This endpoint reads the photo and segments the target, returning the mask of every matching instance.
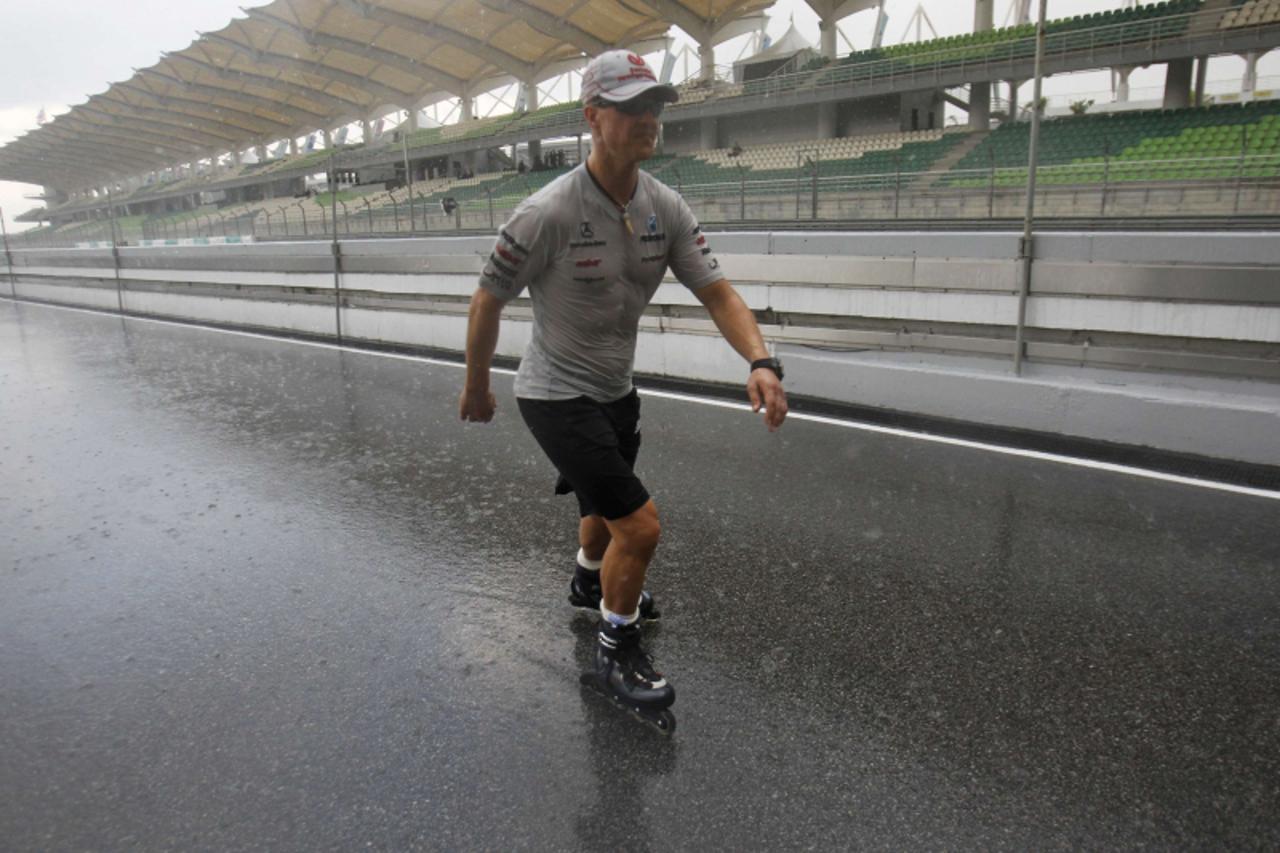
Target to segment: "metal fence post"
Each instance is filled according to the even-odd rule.
[[[114,274],[116,285],[119,313],[123,314],[122,280],[120,273],[120,261],[118,245],[116,237],[116,226],[114,205],[111,187],[109,184],[107,189],[108,201],[108,214],[111,231],[111,250]]]
[[[372,208],[370,200],[367,197],[363,200],[366,207],[370,236],[374,233],[374,224]]]
[[[739,221],[745,221],[745,167],[738,163],[740,190],[740,212]]]
[[[811,219],[815,221],[818,217],[818,164],[816,160],[811,160],[810,163],[812,168],[811,177]]]
[[[1110,143],[1108,138],[1104,143],[1104,169],[1100,215],[1105,216],[1107,204],[1109,187],[1110,153]]]
[[[11,287],[11,296],[16,299],[16,281],[13,266],[13,260],[11,252],[2,208],[0,208],[0,235],[3,239],[3,246]]]
[[[487,198],[489,222],[489,227],[491,231],[496,227],[495,222],[492,191],[490,187],[486,187],[485,191]],[[424,220],[425,218],[425,211],[424,213]]]
[[[800,214],[800,205],[802,169],[802,165],[799,159],[801,155],[797,154],[797,160],[795,184],[795,220],[799,222]]]
[[[416,231],[414,204],[413,179],[407,149],[407,132],[402,130],[401,135],[406,181],[408,188],[409,214],[411,232]]]
[[[1248,133],[1247,126],[1242,124],[1241,127],[1241,150],[1237,168],[1235,194],[1235,198],[1233,208],[1233,213],[1239,213],[1240,206],[1241,192],[1248,147]]]
[[[1034,254],[1033,231],[1036,179],[1038,163],[1040,127],[1041,123],[1042,67],[1045,48],[1045,24],[1047,0],[1039,0],[1036,39],[1036,53],[1034,65],[1033,109],[1030,135],[1026,203],[1023,234],[1019,244],[1019,258],[1022,265],[1019,292],[1017,322],[1015,332],[1014,375],[1021,375],[1025,344],[1024,340],[1027,304],[1029,296],[1032,262]]]
[[[335,330],[337,342],[340,346],[343,341],[342,320],[341,311],[342,307],[341,280],[342,269],[341,248],[338,237],[336,178],[334,167],[334,157],[331,151],[329,159],[330,170],[331,214],[332,229],[331,236],[331,250],[333,261],[335,300]],[[323,218],[323,206],[321,208]]]
[[[989,179],[988,204],[988,218],[994,218],[994,203],[996,175],[995,156],[995,151],[993,149],[989,151],[990,156]]]
[[[895,155],[895,177],[894,200],[894,220],[898,219],[900,215],[901,176],[901,159],[900,155]]]

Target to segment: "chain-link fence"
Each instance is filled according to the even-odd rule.
[[[703,224],[733,227],[752,223],[774,227],[819,222],[832,227],[926,220],[966,222],[1019,218],[1024,213],[1026,168],[953,169],[935,172],[901,172],[852,176],[822,176],[813,162],[785,177],[754,179],[749,169],[739,169],[739,179],[714,183],[684,183],[677,169],[667,169],[658,176],[682,194]],[[88,246],[118,242],[126,244],[321,239],[335,235],[386,237],[492,232],[506,220],[523,195],[488,193],[451,203],[419,197],[398,199],[394,193],[319,204],[312,200],[277,200],[221,211],[198,211],[171,217],[100,219],[9,236],[16,246]],[[1233,217],[1280,216],[1280,153],[1231,157],[1167,160],[1108,160],[1098,163],[1043,166],[1038,171],[1036,209],[1038,218],[1092,218],[1192,217],[1230,221]]]

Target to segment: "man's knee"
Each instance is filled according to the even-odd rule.
[[[652,552],[656,547],[660,538],[661,530],[656,505],[650,500],[644,505],[627,516],[607,522],[608,528],[615,541],[627,550]]]

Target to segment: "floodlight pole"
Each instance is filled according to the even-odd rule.
[[[1030,286],[1032,260],[1034,254],[1033,235],[1034,206],[1039,152],[1038,151],[1041,120],[1042,76],[1042,67],[1045,48],[1045,24],[1047,0],[1039,0],[1035,58],[1026,200],[1023,231],[1019,244],[1019,259],[1021,263],[1017,321],[1015,336],[1014,369],[1015,375],[1020,375],[1024,358],[1026,313]]]

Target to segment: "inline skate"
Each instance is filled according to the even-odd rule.
[[[581,674],[580,681],[663,734],[670,735],[675,731],[676,719],[669,707],[675,702],[675,690],[662,675],[653,668],[652,660],[641,645],[639,624],[615,626],[602,619],[599,630],[594,669]]]

